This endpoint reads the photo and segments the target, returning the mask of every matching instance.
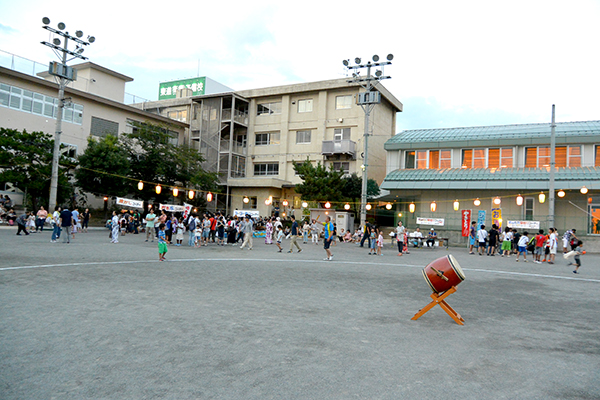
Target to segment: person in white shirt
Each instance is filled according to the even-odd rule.
[[[482,224],[477,232],[478,243],[479,243],[478,253],[481,257],[485,252],[486,246],[486,239],[488,235],[487,231],[485,229],[485,225]]]
[[[548,263],[550,264],[554,264],[555,258],[557,251],[557,233],[555,229],[556,228],[549,228],[550,237],[549,238],[549,251],[550,253]]]
[[[520,261],[519,260],[519,256],[523,253],[524,262],[527,262],[526,256],[527,252],[527,247],[529,242],[528,233],[527,231],[523,232],[523,233],[519,239],[518,244],[518,250],[516,262]]]

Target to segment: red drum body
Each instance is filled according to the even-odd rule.
[[[433,261],[424,268],[422,272],[423,276],[434,293],[442,293],[462,282],[466,278],[460,266],[457,261],[452,255],[448,255]]]

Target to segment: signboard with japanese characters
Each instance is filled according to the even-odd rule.
[[[507,221],[507,225],[509,228],[522,229],[539,229],[540,227],[540,222],[538,221]]]
[[[493,208],[492,211],[492,224],[495,224],[498,228],[498,229],[502,230],[502,212],[501,208]]]
[[[461,210],[462,233],[462,237],[467,237],[470,235],[471,215],[471,210]]]
[[[117,197],[117,199],[116,204],[119,206],[135,208],[143,208],[143,201],[131,199]]]
[[[422,225],[444,226],[444,221],[446,221],[442,218],[429,218],[417,217],[416,223]]]
[[[201,95],[205,94],[206,77],[199,77],[195,78],[187,79],[159,83],[159,100],[170,99],[175,99],[178,90],[186,89],[186,88],[191,90],[193,96]]]
[[[174,205],[164,204],[160,204],[160,210],[164,210],[170,212],[183,212],[185,211],[185,207],[181,205]]]
[[[477,230],[481,228],[481,225],[485,225],[486,215],[486,211],[484,210],[480,210],[478,211]]]

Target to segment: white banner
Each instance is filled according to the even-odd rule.
[[[506,225],[510,228],[523,229],[539,229],[540,225],[540,221],[508,221]]]
[[[184,212],[183,217],[184,219],[188,218],[193,207],[193,206],[187,203],[184,203]]]
[[[160,204],[160,205],[159,209],[171,212],[181,212],[185,211],[185,207],[180,205],[176,205]]]
[[[444,226],[445,222],[446,221],[442,218],[429,218],[417,217],[417,219],[416,223],[422,225]]]
[[[117,201],[116,204],[120,206],[127,207],[139,208],[143,208],[143,201],[136,200],[123,198],[117,197]]]
[[[259,211],[255,210],[234,210],[234,216],[240,217],[244,218],[246,214],[248,214],[254,219],[256,219],[260,217]]]

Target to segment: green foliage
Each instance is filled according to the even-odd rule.
[[[20,131],[12,129],[0,128],[0,182],[10,182],[27,194],[28,201],[35,211],[42,205],[47,207],[49,197],[54,141],[51,136],[42,132],[34,132]],[[60,160],[57,199],[58,204],[63,203],[73,195],[73,189],[69,182],[70,175],[68,169],[73,163],[62,156]]]
[[[294,169],[304,182],[295,186],[295,191],[302,196],[302,200],[324,202],[326,201],[337,202],[345,200],[343,194],[345,183],[342,177],[344,175],[343,171],[336,171],[332,168],[328,169],[320,163],[315,167],[308,159],[302,163],[294,163]]]
[[[104,138],[97,140],[90,137],[88,140],[88,145],[84,153],[78,157],[79,167],[75,173],[77,184],[82,190],[99,196],[108,194],[116,196],[124,196],[129,192],[130,188],[129,181],[120,176],[128,176],[130,172],[130,164],[127,152],[119,145],[118,138],[109,134]],[[108,172],[111,174],[100,173],[96,171]]]

